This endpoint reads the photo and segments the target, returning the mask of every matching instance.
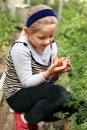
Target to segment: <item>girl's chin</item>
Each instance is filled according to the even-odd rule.
[[[44,48],[40,48],[42,49],[37,49],[38,52],[42,52],[46,49]]]

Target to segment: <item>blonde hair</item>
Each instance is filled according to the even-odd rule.
[[[57,18],[53,16],[47,16],[45,17],[40,19],[36,21],[32,24],[29,26],[29,29],[32,33],[34,30],[34,32],[38,30],[45,24],[57,24],[58,22]],[[46,5],[40,4],[39,5],[33,6],[29,8],[26,19],[27,19],[31,16],[38,11],[45,9],[52,9],[52,8]],[[23,32],[22,33],[23,35]]]

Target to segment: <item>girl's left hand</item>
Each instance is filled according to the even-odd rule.
[[[71,68],[71,64],[70,57],[67,57],[63,62],[67,61],[65,62],[67,62],[67,66],[66,67],[63,71],[63,73],[68,72],[69,72]]]
[[[71,64],[70,66],[70,58],[69,57],[67,58],[63,58],[62,65],[60,66],[56,66],[58,65],[58,61],[55,61],[52,65],[51,63],[51,67],[50,65],[49,67],[46,71],[42,72],[41,72],[43,76],[46,80],[50,78],[54,79],[52,80],[57,80],[60,74],[62,74],[66,72],[69,72]]]
[[[67,63],[66,68],[62,70],[61,71],[56,73],[51,76],[51,79],[56,80],[59,78],[59,75],[63,74],[70,71],[71,66],[71,62],[69,57],[65,58],[61,58],[63,59],[63,65]]]

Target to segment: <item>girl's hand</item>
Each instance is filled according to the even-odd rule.
[[[56,62],[52,64],[46,71],[42,72],[43,75],[46,80],[50,77],[57,78],[59,74],[63,73],[64,72],[65,72],[66,67],[67,69],[67,60],[64,60],[61,66],[57,67],[58,61],[54,61]]]
[[[57,60],[58,61],[57,66],[58,67],[62,66],[64,63],[65,62],[67,62],[67,64],[66,68],[62,71],[60,72],[64,73],[62,72],[66,73],[64,72],[69,72],[71,67],[70,57],[69,59],[69,57],[65,58],[63,57],[61,58],[55,57],[53,58],[53,62],[54,64]]]
[[[67,65],[64,71],[64,73],[67,72],[69,72],[71,68],[71,62],[69,57],[68,56],[65,60],[67,61]],[[65,62],[65,61],[64,60],[64,62]]]
[[[61,72],[56,73],[51,76],[51,79],[55,81],[56,80],[58,79],[61,74],[65,73],[70,71],[71,65],[70,58],[69,57],[65,58],[67,59],[61,58],[60,63],[59,65],[63,65],[65,61],[67,64],[65,69],[60,71]],[[62,64],[61,62],[62,60]],[[57,66],[58,66],[58,65],[57,64]]]

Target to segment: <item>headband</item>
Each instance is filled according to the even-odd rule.
[[[52,16],[57,17],[55,13],[52,9],[45,9],[41,10],[35,13],[28,18],[26,22],[26,27],[28,27],[33,23],[39,19],[47,16]]]

